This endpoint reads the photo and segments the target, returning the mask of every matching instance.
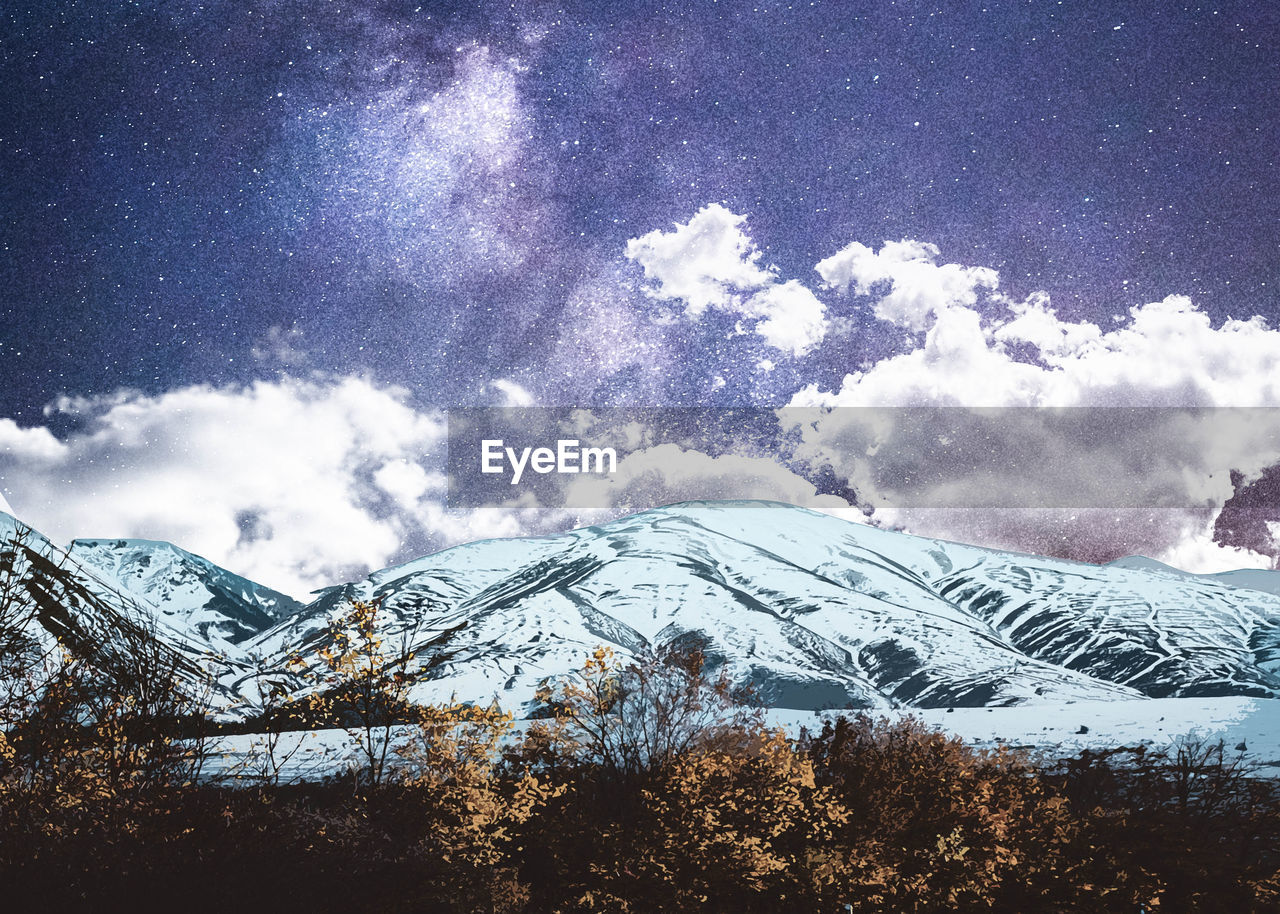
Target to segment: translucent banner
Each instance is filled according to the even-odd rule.
[[[1280,408],[959,408],[603,409],[514,407],[455,409],[449,413],[448,490],[450,505],[461,508],[520,505],[566,508],[633,508],[693,499],[842,499],[845,504],[878,508],[1145,509],[1193,509],[1222,504],[1233,492],[1232,472],[1247,480],[1280,461]]]

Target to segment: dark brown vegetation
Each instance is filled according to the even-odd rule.
[[[1188,742],[1164,752],[1112,752],[1046,764],[1018,751],[981,752],[916,722],[844,716],[797,740],[771,729],[693,654],[670,653],[626,667],[600,648],[577,676],[541,695],[546,714],[521,732],[501,710],[458,706],[414,708],[406,704],[407,655],[382,649],[368,605],[357,605],[325,661],[326,687],[314,708],[325,721],[344,720],[359,747],[354,773],[322,783],[281,784],[281,759],[264,759],[250,785],[229,786],[201,775],[207,744],[191,726],[200,705],[176,691],[163,654],[143,658],[145,690],[61,651],[53,658],[28,645],[26,680],[6,701],[0,743],[0,886],[6,911],[706,911],[727,912],[830,911],[1271,911],[1280,909],[1280,790],[1272,780],[1251,777],[1223,746]],[[303,708],[259,722],[271,737],[275,721],[305,717]],[[410,728],[393,741],[387,725],[398,718]]]

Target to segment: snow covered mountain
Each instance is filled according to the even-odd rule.
[[[1267,569],[1242,569],[1206,574],[1197,574],[1183,571],[1155,560],[1141,556],[1128,556],[1109,563],[1108,567],[1120,567],[1152,571],[1183,578],[1227,584],[1234,587],[1280,595],[1280,571]]]
[[[351,599],[382,599],[382,636],[417,653],[417,700],[498,701],[510,710],[528,710],[539,684],[577,669],[593,648],[604,643],[625,656],[669,645],[700,648],[709,660],[774,708],[804,710],[845,707],[972,707],[1169,697],[1280,696],[1280,587],[1266,570],[1229,576],[1193,576],[1144,560],[1101,566],[968,546],[877,529],[786,505],[764,502],[699,502],[676,505],[549,537],[483,541],[463,545],[330,588],[305,607],[168,544],[131,540],[76,541],[69,561],[78,575],[154,614],[163,636],[192,656],[222,652],[218,662],[201,661],[225,694],[253,700],[253,675],[264,668],[304,692],[329,636],[328,624]],[[89,611],[73,601],[69,615]]]
[[[241,665],[213,655],[209,644],[180,625],[171,625],[156,605],[129,592],[117,581],[84,564],[8,514],[0,513],[0,645],[14,655],[47,656],[58,641],[81,655],[93,658],[98,668],[112,675],[131,676],[150,668],[168,670],[195,695],[212,691],[211,700],[218,711],[229,707],[236,699],[217,685],[217,680],[233,674]],[[4,675],[22,668],[6,666]]]
[[[72,542],[68,552],[73,559],[110,580],[132,597],[156,607],[164,621],[217,649],[235,654],[235,646],[301,609],[302,604],[292,598],[234,574],[201,557],[166,542],[136,539],[97,540],[79,539]]]
[[[307,659],[325,642],[327,621],[350,598],[382,598],[387,639],[414,647],[423,665],[416,696],[422,700],[464,699],[524,707],[541,681],[575,669],[594,646],[607,643],[624,655],[671,644],[697,647],[774,708],[991,706],[1043,701],[1225,695],[1280,697],[1280,595],[1206,579],[1140,568],[1095,565],[996,551],[880,530],[781,504],[758,502],[708,502],[676,505],[551,537],[479,542],[453,548],[330,590],[296,615],[244,644],[248,650],[281,657],[292,650]]]

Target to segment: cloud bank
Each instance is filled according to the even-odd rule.
[[[906,240],[885,244],[878,253],[854,243],[816,266],[831,289],[870,298],[877,318],[917,334],[913,348],[848,373],[833,390],[812,382],[794,393],[791,407],[1280,407],[1280,333],[1259,317],[1216,325],[1188,297],[1176,295],[1134,307],[1110,329],[1060,317],[1044,292],[1016,302],[1000,293],[996,271],[938,262],[936,247]],[[1043,492],[1056,504],[1102,504],[1104,490],[1118,493],[1117,510],[1047,510],[1014,517],[1007,512],[913,509],[880,511],[877,518],[922,533],[1097,560],[1128,550],[1203,569],[1267,563],[1266,556],[1220,546],[1212,540],[1212,518],[1234,491],[1228,471],[1235,469],[1251,479],[1280,458],[1280,440],[1273,421],[1257,421],[1258,414],[1205,411],[1162,421],[1157,413],[1117,413],[1118,433],[1094,439],[1057,435],[1009,421],[1003,436],[988,429],[982,446],[1020,457],[1018,472],[992,479],[966,471],[962,440],[938,458],[938,465],[901,468],[890,477],[917,479],[914,504],[928,504],[924,480],[940,479],[937,504],[948,504],[948,489]],[[886,469],[881,458],[878,480],[866,453],[938,454],[928,443],[929,429],[887,431],[847,410],[805,427],[802,456],[832,469],[874,504]],[[1187,507],[1156,512],[1138,506],[1170,500]]]
[[[414,407],[407,391],[354,376],[304,380],[289,378],[242,387],[189,386],[152,397],[126,391],[103,397],[63,399],[49,411],[75,423],[75,430],[59,438],[43,427],[24,429],[0,419],[0,474],[23,518],[59,542],[76,537],[136,537],[169,540],[253,579],[297,596],[446,544],[480,537],[526,533],[518,510],[457,515],[444,509],[441,449],[446,435],[443,413]]]
[[[1114,330],[1060,318],[1042,294],[1008,307],[1005,316],[991,321],[972,308],[953,304],[936,309],[919,345],[911,351],[882,360],[866,370],[849,372],[837,389],[826,392],[813,383],[796,392],[791,405],[869,406],[959,405],[982,406],[1280,406],[1280,331],[1269,328],[1264,319],[1228,320],[1218,327],[1186,297],[1177,295],[1129,309],[1128,319]]]
[[[1117,410],[1117,432],[1084,439],[1014,422],[954,433],[940,448],[936,427],[887,427],[851,407],[1042,407],[1251,407],[1280,406],[1280,332],[1258,317],[1215,324],[1187,298],[1175,295],[1133,307],[1110,328],[1060,315],[1043,292],[1018,301],[1006,296],[996,270],[946,262],[935,245],[904,239],[873,248],[853,242],[815,265],[829,304],[799,280],[782,280],[745,231],[745,217],[712,203],[669,231],[652,231],[627,243],[624,257],[641,268],[648,302],[679,302],[688,321],[720,311],[780,354],[783,368],[812,353],[838,365],[840,340],[829,329],[859,309],[906,333],[908,349],[848,371],[834,383],[800,380],[788,400],[807,414],[773,452],[703,453],[694,447],[649,443],[623,461],[614,479],[578,479],[579,501],[602,506],[588,512],[541,508],[531,499],[462,513],[445,507],[444,412],[416,405],[409,391],[356,376],[287,376],[242,387],[190,385],[152,397],[129,391],[57,401],[46,426],[24,428],[0,418],[0,483],[21,515],[53,538],[133,536],[171,540],[251,578],[297,595],[439,547],[475,538],[545,532],[681,499],[749,496],[778,499],[861,518],[832,492],[855,492],[877,521],[928,535],[1096,560],[1135,550],[1193,570],[1268,563],[1266,556],[1213,542],[1213,520],[1236,489],[1231,470],[1246,484],[1280,459],[1280,436],[1245,413],[1186,414],[1163,424]],[[632,376],[661,403],[662,370],[675,370],[679,357],[621,271],[602,271],[570,293],[565,314],[582,318],[549,354],[551,365],[599,378]],[[493,89],[496,121],[466,129],[508,131],[502,70],[482,56],[421,113],[436,130],[457,96],[476,109]],[[514,407],[538,402],[537,390],[524,376],[490,379],[484,388],[495,401]],[[263,357],[283,366],[304,364],[300,339],[282,330],[262,342]],[[996,493],[997,502],[956,509],[956,493]],[[763,377],[783,370],[757,348],[745,355]],[[1044,510],[1004,511],[1000,496],[1027,504],[1043,496]],[[992,477],[982,449],[1015,467]],[[501,152],[486,148],[487,168],[506,168]]]

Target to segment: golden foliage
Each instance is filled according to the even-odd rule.
[[[432,805],[445,811],[427,840],[431,851],[447,863],[458,863],[474,869],[497,867],[507,861],[515,828],[529,821],[550,799],[562,795],[567,787],[555,787],[526,769],[513,778],[499,778],[497,770],[501,757],[501,744],[512,728],[513,716],[495,707],[482,708],[453,704],[444,707],[422,707],[416,734],[397,750],[404,764],[400,774],[402,784],[425,798]]]
[[[1219,746],[1189,743],[1165,754],[1086,755],[1054,767],[1014,750],[983,752],[914,721],[837,716],[817,734],[794,740],[739,703],[725,678],[708,675],[698,654],[671,654],[624,662],[604,647],[593,652],[578,675],[544,691],[545,720],[522,724],[496,705],[407,707],[412,651],[384,643],[379,605],[357,603],[337,620],[323,667],[324,708],[376,750],[393,747],[359,792],[336,784],[282,786],[269,779],[260,791],[222,788],[199,779],[198,744],[180,734],[160,695],[143,700],[113,688],[85,662],[63,654],[0,729],[0,875],[19,910],[30,897],[51,910],[83,908],[85,897],[109,909],[166,883],[188,908],[219,910],[246,894],[277,907],[334,910],[729,912],[818,911],[1270,911],[1280,902],[1280,786],[1241,774]]]
[[[816,786],[812,764],[781,731],[746,731],[682,755],[662,778],[641,793],[647,811],[638,835],[631,835],[631,852],[623,859],[599,864],[596,869],[604,888],[620,896],[637,883],[646,887],[644,897],[662,897],[673,909],[690,909],[714,901],[716,909],[729,909],[732,899],[744,893],[785,903],[798,893],[797,877],[803,872],[807,846],[828,844],[835,828],[847,822],[848,812],[828,788]]]
[[[383,614],[382,600],[352,601],[347,610],[331,622],[329,629],[330,641],[318,651],[327,671],[323,690],[312,693],[310,712],[313,717],[334,717],[347,729],[357,747],[361,761],[361,773],[372,787],[381,784],[386,774],[395,725],[409,713],[408,697],[413,683],[410,670],[416,655],[412,648],[413,629],[402,630],[400,643],[393,648],[381,634]]]

